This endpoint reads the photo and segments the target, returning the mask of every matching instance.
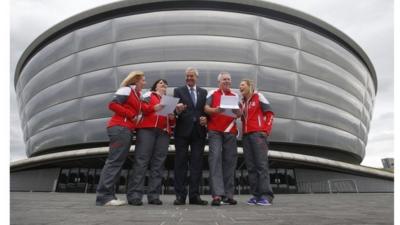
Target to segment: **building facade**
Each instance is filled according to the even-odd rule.
[[[167,79],[170,94],[173,88],[184,84],[184,71],[189,65],[200,70],[199,85],[210,90],[217,87],[217,76],[220,71],[229,71],[232,76],[232,87],[237,89],[241,78],[249,78],[255,81],[258,90],[267,96],[275,112],[274,128],[270,137],[271,181],[278,192],[311,192],[320,184],[320,192],[333,192],[336,184],[343,187],[341,191],[361,189],[356,180],[379,179],[384,186],[369,191],[389,190],[393,182],[393,176],[380,171],[355,167],[363,160],[377,87],[377,81],[375,71],[367,55],[358,45],[342,32],[318,19],[288,8],[262,1],[217,0],[213,1],[185,1],[154,0],[150,1],[126,1],[113,3],[84,12],[59,23],[41,35],[26,49],[17,66],[14,82],[18,100],[22,129],[29,159],[12,164],[12,183],[24,190],[21,179],[34,171],[49,172],[54,170],[56,180],[51,190],[66,191],[74,189],[67,187],[69,183],[86,183],[79,190],[92,192],[107,151],[108,139],[105,128],[111,114],[107,106],[122,79],[132,70],[144,70],[148,85],[160,78]],[[243,159],[239,159],[237,174],[238,192],[245,193],[247,177]],[[171,174],[174,149],[172,144],[166,164],[165,193],[169,192],[173,179]],[[315,173],[329,173],[330,180],[306,180]],[[121,192],[125,186],[131,164],[129,159],[121,179]],[[203,187],[207,189],[207,171],[205,171]],[[285,184],[283,191],[278,186]]]

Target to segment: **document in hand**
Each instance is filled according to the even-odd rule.
[[[173,113],[174,110],[179,101],[179,98],[176,98],[171,96],[163,95],[161,100],[160,104],[164,106],[164,108],[156,113],[158,115],[166,116],[169,114]]]
[[[228,96],[222,95],[221,98],[220,108],[227,109],[239,109],[239,104],[238,106],[239,101],[238,96]]]

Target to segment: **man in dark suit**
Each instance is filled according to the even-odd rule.
[[[176,153],[174,171],[174,184],[176,199],[173,205],[184,205],[186,200],[187,192],[186,184],[189,183],[189,204],[206,205],[209,203],[200,198],[199,187],[200,181],[202,177],[202,160],[204,151],[205,141],[207,131],[206,126],[207,122],[206,115],[204,111],[204,107],[206,102],[207,92],[205,89],[196,86],[198,75],[197,69],[190,67],[186,69],[186,85],[174,89],[174,97],[181,98],[176,110],[177,118],[174,132]],[[186,181],[188,167],[189,167],[190,175],[189,181]],[[188,149],[190,145],[190,157],[189,159]]]

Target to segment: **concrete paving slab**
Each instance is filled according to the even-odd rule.
[[[234,206],[225,205],[220,207],[191,205],[173,206],[174,195],[168,195],[160,196],[164,204],[160,206],[148,205],[144,198],[144,206],[135,206],[105,207],[95,206],[95,194],[75,193],[49,193],[27,192],[11,192],[10,197],[10,224],[21,225],[77,225],[82,224],[91,225],[115,224],[120,225],[170,225],[174,224],[185,225],[196,225],[200,224],[213,225],[224,225],[229,224],[242,225],[259,225],[263,224],[274,225],[331,225],[364,224],[385,225],[394,223],[394,195],[385,193],[341,194],[306,194],[276,195],[273,206],[252,206],[245,204],[250,195],[235,196],[239,203]],[[206,200],[210,200],[210,196],[201,196]],[[117,195],[121,199],[125,199],[125,195]]]

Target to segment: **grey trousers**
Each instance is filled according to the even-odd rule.
[[[141,200],[144,193],[144,185],[146,173],[150,165],[150,170],[147,195],[148,201],[158,199],[161,192],[164,167],[164,162],[168,153],[169,139],[169,135],[164,131],[158,128],[143,128],[137,130],[137,138],[134,156],[133,174],[129,177],[127,196],[128,201],[135,199],[139,199]]]
[[[236,136],[230,133],[226,133],[214,131],[208,131],[209,147],[209,154],[208,158],[210,175],[210,184],[211,192],[212,196],[225,196],[228,198],[233,198],[234,192],[234,176],[236,167],[237,159],[237,147]]]
[[[245,134],[242,139],[245,161],[248,172],[248,176],[251,194],[252,194],[256,197],[263,197],[267,198],[271,203],[274,197],[274,195],[270,183],[270,178],[268,168],[268,151],[267,138],[263,132],[253,132],[255,133]]]
[[[103,205],[112,199],[116,199],[115,194],[115,184],[120,177],[120,173],[123,165],[128,155],[130,148],[133,134],[131,130],[125,127],[119,126],[114,126],[107,129],[108,134],[110,141],[109,147],[110,147],[108,156],[100,176],[99,183],[96,190],[96,205]]]

